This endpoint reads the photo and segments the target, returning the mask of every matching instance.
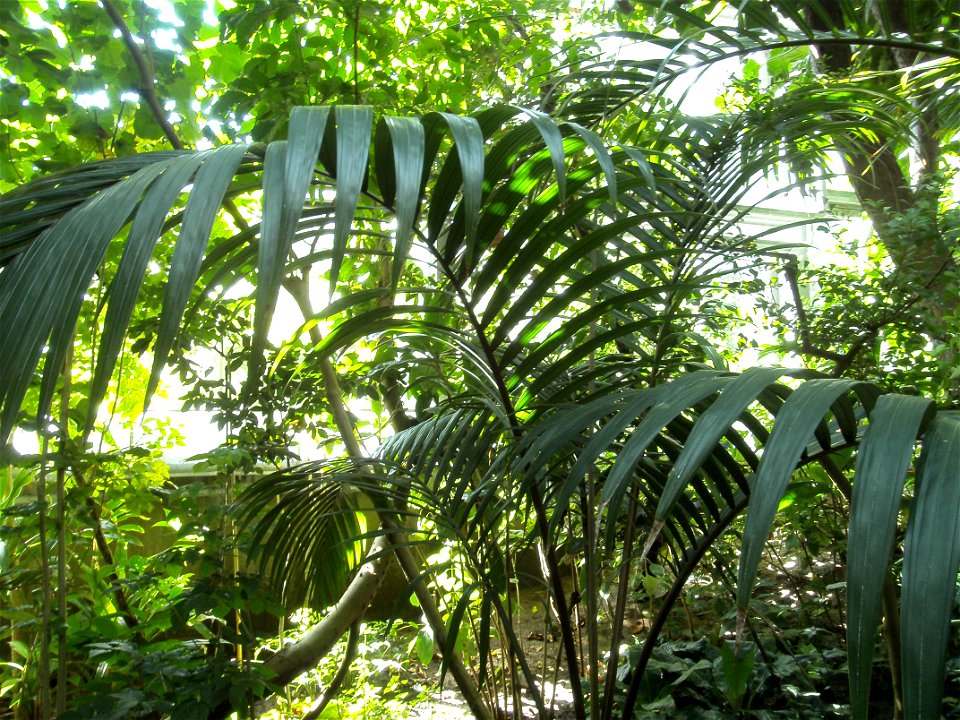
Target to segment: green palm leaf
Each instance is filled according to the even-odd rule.
[[[932,413],[932,404],[925,399],[906,396],[885,395],[880,397],[873,411],[858,454],[849,525],[847,565],[848,569],[847,590],[848,606],[847,639],[851,659],[850,666],[851,707],[855,718],[866,718],[867,714],[875,636],[881,614],[882,585],[887,577],[900,503],[914,444],[924,422]]]
[[[5,341],[0,344],[0,397],[3,403],[3,412],[0,416],[0,437],[5,441],[12,430],[33,371],[40,360],[43,344],[51,338],[50,350],[45,359],[45,378],[38,408],[38,416],[46,417],[52,398],[55,379],[59,373],[70,342],[85,290],[89,285],[110,241],[128,219],[141,195],[160,174],[164,167],[156,162],[140,170],[127,181],[102,190],[91,202],[73,209],[60,221],[44,230],[21,258],[0,276],[0,323]]]
[[[397,287],[409,252],[421,189],[421,178],[424,172],[425,148],[425,132],[419,121],[413,118],[385,117],[378,128],[377,140],[392,147],[392,163],[385,161],[385,150],[376,152],[379,164],[378,175],[385,202],[395,204],[397,229],[391,276],[392,288]],[[384,125],[388,129],[385,139],[381,130]]]
[[[289,254],[303,209],[305,196],[310,185],[320,151],[329,112],[328,108],[300,108],[292,110],[287,141],[272,143],[268,148],[264,164],[263,183],[263,216],[261,221],[256,296],[257,300],[249,374],[252,379],[258,376],[269,323],[272,318]]]
[[[233,145],[211,150],[198,171],[185,209],[180,231],[170,264],[168,281],[166,286],[154,350],[154,361],[146,393],[147,398],[153,395],[159,383],[161,372],[178,334],[182,317],[200,273],[203,257],[209,242],[212,228],[225,194],[248,149],[246,145]]]
[[[941,710],[950,619],[955,603],[955,592],[960,564],[960,441],[960,422],[954,416],[946,415],[934,419],[923,438],[923,453],[918,466],[916,497],[913,504],[904,547],[902,606],[901,614],[904,685],[903,693],[905,718],[938,717]]]
[[[865,384],[844,380],[813,379],[805,383],[787,399],[779,413],[766,446],[751,490],[738,575],[738,602],[742,610],[747,607],[760,563],[762,550],[790,478],[806,447],[830,406],[842,395],[850,391],[861,393],[865,403],[871,405],[876,393]]]
[[[342,107],[336,107],[337,147],[335,222],[332,263],[330,273],[330,294],[333,295],[340,273],[343,257],[355,215],[358,201],[368,165],[368,149],[370,144],[373,116],[372,109],[365,107]]]

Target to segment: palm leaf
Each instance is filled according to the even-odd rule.
[[[211,231],[223,198],[240,164],[247,152],[247,145],[232,145],[210,151],[197,173],[184,213],[180,231],[170,263],[169,276],[165,291],[154,350],[154,361],[146,393],[147,398],[151,397],[158,386],[161,372],[178,334],[181,319],[199,275],[204,254],[209,243]]]
[[[901,619],[904,684],[904,712],[906,719],[937,717],[941,711],[951,613],[955,606],[956,583],[960,569],[960,478],[957,459],[960,455],[960,422],[952,415],[935,418],[923,438],[923,451],[917,473],[917,490],[905,539]]]
[[[738,577],[738,603],[743,610],[747,607],[760,562],[762,550],[789,480],[816,428],[822,421],[825,414],[841,395],[852,390],[862,392],[868,403],[876,392],[870,393],[867,385],[844,380],[813,379],[805,383],[787,399],[778,415],[765,449],[752,487],[744,534]]]
[[[847,590],[848,605],[847,640],[851,659],[850,667],[851,706],[854,717],[867,718],[867,713],[875,635],[880,621],[882,586],[887,577],[900,503],[914,444],[924,422],[932,413],[932,403],[921,398],[905,396],[887,395],[880,397],[873,411],[858,454],[849,525],[847,564],[848,569]]]
[[[310,185],[320,151],[329,112],[328,107],[312,108],[301,107],[293,110],[290,117],[288,138],[286,142],[275,142],[268,147],[263,171],[263,215],[261,223],[257,280],[257,299],[249,374],[252,379],[258,376],[269,323],[272,318],[289,254],[303,209],[305,196]]]
[[[47,416],[53,393],[53,383],[61,368],[86,289],[89,285],[110,241],[126,222],[142,194],[164,169],[157,157],[155,162],[138,171],[129,180],[104,189],[87,204],[75,207],[58,222],[46,228],[24,254],[0,275],[0,322],[5,340],[0,345],[0,398],[4,406],[0,418],[0,437],[5,441],[13,427],[32,375],[40,359],[44,343],[52,338],[49,352],[45,359],[45,380],[38,408],[39,417]],[[58,288],[58,293],[51,293],[48,288]]]

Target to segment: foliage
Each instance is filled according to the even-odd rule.
[[[403,622],[374,622],[363,623],[360,629],[356,657],[346,681],[334,700],[318,717],[323,718],[355,717],[360,718],[401,718],[427,696],[427,683],[432,680],[410,660],[410,638],[418,633],[416,625]],[[342,658],[347,651],[345,640],[315,668],[290,685],[278,702],[277,708],[263,715],[270,720],[293,716],[300,717],[315,705],[315,701],[330,684],[337,672]],[[299,633],[294,630],[284,635],[283,641],[294,642]],[[294,620],[306,621],[312,614],[304,612],[294,616]]]
[[[51,633],[50,548],[63,569],[77,552],[45,540],[47,467],[56,480],[59,513],[102,462],[88,443],[120,389],[125,357],[150,351],[139,396],[149,402],[169,362],[191,386],[187,401],[214,411],[228,443],[208,455],[229,489],[235,473],[294,461],[293,434],[304,431],[346,456],[284,468],[256,481],[241,499],[239,524],[250,529],[248,547],[286,602],[324,606],[381,559],[374,537],[399,559],[426,619],[414,648],[426,660],[434,649],[479,714],[531,702],[543,718],[550,713],[546,684],[561,666],[572,682],[574,716],[670,712],[666,689],[693,706],[774,718],[803,676],[803,656],[819,651],[817,687],[833,687],[843,661],[836,651],[794,646],[782,656],[749,625],[796,576],[767,567],[803,536],[804,583],[828,554],[830,570],[846,565],[844,620],[827,622],[822,602],[795,592],[810,633],[847,634],[851,714],[867,716],[877,627],[885,613],[894,697],[909,719],[938,715],[948,672],[960,545],[955,388],[955,212],[949,203],[956,94],[947,94],[933,123],[930,88],[957,75],[947,5],[904,20],[842,6],[839,16],[813,0],[803,5],[740,3],[737,29],[723,29],[715,17],[722,3],[638,3],[617,36],[652,50],[643,60],[586,58],[598,41],[553,43],[553,4],[524,6],[533,22],[517,25],[517,7],[425,30],[453,6],[420,4],[416,13],[383,4],[239,3],[220,12],[219,37],[195,17],[175,30],[190,65],[145,43],[156,76],[174,104],[151,118],[177,150],[118,155],[97,144],[102,159],[38,178],[0,197],[0,329],[16,342],[0,343],[0,441],[21,429],[43,430],[35,506],[41,631]],[[110,702],[110,712],[160,713],[201,694],[211,715],[248,704],[270,679],[225,657],[223,644],[250,645],[229,618],[272,605],[238,576],[222,576],[234,520],[217,508],[188,524],[175,566],[198,574],[177,584],[169,557],[101,559],[116,572],[112,597],[143,591],[145,604],[122,612],[158,632],[88,638],[61,634],[58,660],[82,652],[104,660],[111,673],[92,703]],[[837,149],[877,236],[867,274],[813,270],[742,223],[758,203],[751,188],[783,164],[793,176],[770,195],[822,180]],[[24,11],[8,11],[4,41],[27,50],[3,77],[26,101],[22,121],[5,108],[11,166],[26,177],[50,102],[28,73],[43,57],[53,78],[69,63],[54,29],[78,34],[109,17],[70,7],[54,12],[35,34]],[[780,324],[780,347],[831,373],[758,367],[734,374],[713,342],[731,334],[728,289],[754,289],[768,260],[783,266],[791,297],[757,304]],[[713,555],[732,596],[714,612],[732,622],[729,635],[700,645],[656,646],[685,585]],[[729,57],[749,57],[716,116],[686,116],[662,89],[695,65],[707,67]],[[518,636],[520,585],[532,579],[563,654],[537,653]],[[650,609],[642,642],[629,646],[620,640],[637,580]],[[928,166],[915,184],[892,151],[916,140]],[[201,657],[165,634],[191,631],[212,642],[213,657]],[[95,69],[114,93],[127,87],[108,51]],[[537,39],[477,57],[475,47],[513,34]],[[121,528],[127,500],[109,483],[101,487]],[[205,350],[221,358],[226,376],[213,380],[196,358]],[[823,73],[806,49],[831,68],[848,48],[853,75]],[[810,701],[809,713],[845,712],[845,698]],[[410,64],[390,63],[401,38],[416,40]],[[171,698],[142,668],[182,681]],[[814,597],[829,598],[841,580],[809,582]],[[799,282],[815,278],[822,291],[805,307]],[[300,313],[292,328],[277,329],[288,298]],[[487,82],[487,96],[450,78],[469,75]],[[229,144],[188,151],[202,133]],[[140,34],[160,21],[139,4]],[[724,568],[735,554],[740,559],[735,589]],[[519,567],[530,552],[542,558],[537,573]],[[831,505],[829,520],[811,520],[806,510]],[[122,107],[112,105],[114,141],[122,129]],[[765,84],[754,55],[770,51]],[[136,696],[112,691],[133,676]],[[756,604],[757,579],[775,586]],[[419,570],[406,562],[418,552],[431,560]],[[902,584],[899,618],[889,592]],[[152,75],[138,113],[150,110]],[[493,102],[518,99],[540,110]]]
[[[177,137],[187,144],[231,142],[251,135],[255,141],[274,138],[295,106],[328,103],[370,104],[409,113],[445,109],[451,112],[472,111],[491,101],[538,103],[538,88],[527,83],[532,76],[547,80],[557,70],[592,54],[592,44],[577,41],[573,15],[565,5],[545,0],[471,3],[344,1],[337,3],[252,0],[211,3],[212,12],[198,4],[174,3],[168,12],[156,3],[114,0],[110,3],[142,45],[143,62],[162,93],[164,110],[171,114]],[[5,189],[43,172],[51,172],[94,159],[158,149],[169,139],[155,119],[144,90],[144,77],[114,33],[116,24],[97,2],[73,3],[6,3],[0,11],[0,40],[4,48],[1,176]],[[574,34],[560,43],[553,38],[559,33]]]

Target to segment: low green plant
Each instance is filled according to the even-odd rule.
[[[390,623],[375,621],[361,623],[356,654],[345,680],[336,695],[317,718],[325,720],[348,718],[360,720],[403,718],[417,705],[428,700],[435,688],[436,674],[418,661],[414,647],[419,631],[418,624],[400,621]],[[287,686],[277,698],[276,706],[261,716],[266,720],[283,720],[301,717],[317,704],[340,669],[347,648],[348,638],[343,638],[317,666]],[[318,615],[310,611],[301,611],[293,615],[295,626],[280,638],[267,644],[266,650],[273,651],[297,638]]]

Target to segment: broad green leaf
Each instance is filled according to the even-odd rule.
[[[624,148],[624,152],[633,160],[635,161],[649,189],[655,191],[657,188],[656,180],[649,162],[642,152],[633,148]]]
[[[97,354],[97,363],[89,395],[90,399],[84,433],[85,437],[92,430],[100,403],[105,395],[111,375],[119,357],[126,332],[154,248],[163,228],[164,220],[188,183],[203,163],[206,153],[201,152],[165,161],[162,174],[145,193],[130,228],[116,274],[110,285],[110,297],[104,321],[103,333]]]
[[[838,398],[861,385],[853,381],[833,379],[813,379],[805,383],[790,395],[777,416],[758,468],[756,478],[751,488],[739,568],[737,602],[744,611],[748,605],[758,570],[762,553],[781,499],[806,446],[831,406]]]
[[[157,387],[162,369],[179,332],[181,319],[198,277],[203,257],[210,240],[211,231],[225,194],[247,150],[247,145],[237,144],[211,150],[196,175],[183,217],[180,231],[171,261],[168,282],[165,289],[157,339],[154,346],[154,362],[146,393],[147,404]]]
[[[127,221],[143,193],[164,169],[156,162],[105,190],[88,202],[72,210],[58,222],[43,232],[12,268],[17,272],[4,271],[0,276],[0,324],[6,336],[0,341],[0,399],[4,405],[0,420],[0,443],[5,443],[11,431],[45,343],[50,342],[45,361],[44,383],[38,409],[40,416],[46,415],[51,402],[56,380],[70,345],[85,292],[111,241]]]
[[[869,423],[858,452],[850,514],[847,557],[847,599],[848,607],[847,634],[851,706],[853,718],[867,718],[876,630],[880,622],[882,589],[889,572],[890,556],[896,530],[900,501],[918,432],[933,409],[931,401],[911,396],[883,395],[869,416]]]
[[[753,672],[756,653],[754,644],[747,642],[736,644],[728,640],[721,645],[721,665],[724,684],[724,693],[735,712],[739,712],[748,687],[748,682]]]
[[[566,200],[566,182],[567,178],[564,149],[563,137],[558,126],[554,120],[546,114],[536,110],[517,107],[517,109],[529,116],[540,134],[549,153],[557,181],[559,201],[562,206]]]
[[[463,203],[466,243],[464,258],[464,267],[471,267],[476,254],[476,238],[479,221],[484,173],[484,137],[478,122],[474,117],[454,115],[450,113],[439,113],[449,127],[453,138],[463,182]]]
[[[572,128],[587,144],[592,150],[597,161],[604,173],[611,203],[616,206],[618,198],[616,166],[607,147],[599,136],[592,131],[574,122],[568,122],[567,125]],[[653,183],[651,175],[651,188]]]
[[[330,274],[330,295],[335,291],[368,164],[373,117],[372,109],[364,106],[341,106],[336,108],[337,170],[334,240]]]
[[[285,208],[290,199],[286,197],[285,178],[285,167],[287,156],[287,140],[271,142],[267,147],[263,166],[263,208],[258,247],[258,263],[254,333],[248,367],[249,373],[247,382],[252,388],[259,379],[268,328],[282,280],[288,250],[282,238]]]
[[[680,455],[672,465],[667,483],[655,512],[656,520],[663,520],[670,512],[679,495],[697,470],[723,436],[750,405],[757,399],[757,395],[770,384],[791,371],[777,368],[750,368],[734,379],[697,421]]]
[[[954,610],[960,558],[960,418],[943,415],[933,421],[924,436],[916,483],[916,492],[906,533],[903,564],[901,608],[904,716],[908,720],[921,720],[940,717],[944,685],[951,617]]]
[[[287,261],[320,151],[329,112],[327,107],[296,107],[291,113],[287,140],[269,144],[264,165],[263,178],[263,214],[260,231],[254,328],[249,367],[249,376],[251,380],[259,375],[268,328],[275,308]]]
[[[435,642],[432,631],[429,626],[425,626],[420,629],[415,639],[415,652],[418,660],[424,667],[429,666],[433,659],[435,648]]]
[[[393,290],[397,288],[409,250],[421,191],[421,179],[425,155],[425,135],[423,127],[419,120],[412,118],[388,117],[384,118],[392,143],[396,196],[395,207],[397,228],[391,279]]]

